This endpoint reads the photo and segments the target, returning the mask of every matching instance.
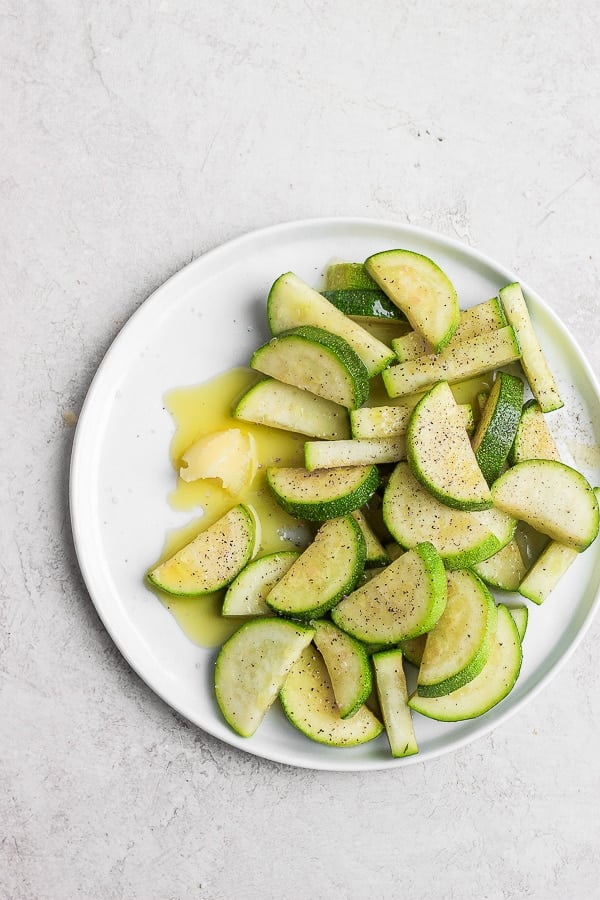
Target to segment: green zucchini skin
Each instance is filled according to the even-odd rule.
[[[321,292],[324,297],[338,309],[346,315],[351,316],[363,316],[405,322],[406,318],[403,314],[389,299],[382,291],[369,289],[346,289],[342,290],[329,290]]]
[[[286,468],[268,467],[267,472],[267,482],[274,493],[277,501],[287,513],[295,517],[318,522],[344,515],[363,506],[375,492],[380,482],[380,478],[377,466],[369,466],[318,470],[311,472],[298,468]]]

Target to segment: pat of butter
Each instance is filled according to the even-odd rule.
[[[203,436],[191,445],[182,456],[182,465],[179,472],[180,478],[184,481],[189,482],[201,479],[219,479],[226,490],[234,495],[238,495],[252,482],[258,467],[257,451],[254,437],[237,429],[228,429]]]

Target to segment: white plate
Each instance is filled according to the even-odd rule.
[[[160,551],[166,529],[183,523],[166,502],[175,483],[168,453],[174,425],[162,402],[167,389],[199,383],[232,366],[247,364],[252,350],[268,337],[264,302],[271,283],[282,272],[291,270],[317,287],[330,259],[362,260],[375,251],[398,247],[413,249],[433,258],[455,283],[462,308],[489,298],[505,284],[518,279],[516,274],[457,242],[408,226],[361,219],[319,219],[286,224],[251,233],[204,255],[166,282],[139,309],[119,334],[98,370],[83,407],[75,436],[71,473],[71,516],[78,558],[90,595],[109,633],[132,667],[159,696],[190,721],[231,745],[266,758],[298,766],[337,770],[363,770],[395,767],[426,760],[455,749],[494,728],[544,685],[574,648],[591,621],[600,581],[600,541],[580,557],[543,608],[531,606],[521,674],[513,692],[497,707],[479,719],[457,724],[439,723],[414,715],[420,754],[403,761],[391,759],[385,736],[359,748],[335,749],[315,744],[296,731],[275,706],[252,739],[239,738],[224,723],[214,701],[211,676],[216,652],[196,647],[144,584],[143,573]],[[597,452],[580,450],[599,443],[591,422],[600,423],[600,393],[594,377],[574,341],[536,293],[524,287],[537,330],[566,401],[566,409],[552,414],[552,426],[566,455],[574,450],[576,464],[594,485],[600,483]]]

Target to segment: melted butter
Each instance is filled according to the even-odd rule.
[[[588,468],[595,469],[600,468],[600,446],[593,444],[586,444],[567,438],[565,443],[577,467],[583,469]]]
[[[241,396],[258,380],[257,373],[245,368],[235,368],[203,384],[171,390],[165,397],[165,405],[173,417],[175,428],[169,452],[175,473],[179,472],[182,454],[196,440],[206,434],[228,428],[236,428],[253,435],[256,442],[259,467],[253,482],[236,497],[226,491],[215,478],[186,483],[179,478],[168,499],[174,509],[185,511],[200,511],[200,515],[184,527],[169,532],[159,562],[165,561],[239,502],[249,503],[255,508],[261,523],[261,541],[258,555],[295,548],[306,544],[310,536],[307,528],[283,511],[276,502],[266,482],[266,468],[271,465],[290,466],[303,466],[304,436],[243,422],[231,417],[231,411]],[[157,596],[174,617],[186,635],[197,644],[207,647],[218,646],[239,627],[240,619],[221,617],[224,590],[195,598],[179,598],[154,589]]]

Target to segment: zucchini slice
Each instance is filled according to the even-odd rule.
[[[365,540],[366,553],[365,562],[365,567],[377,567],[386,565],[391,561],[388,553],[382,544],[362,511],[358,509],[350,513],[359,526]]]
[[[171,557],[151,570],[147,576],[149,583],[170,594],[193,597],[213,592],[229,584],[257,552],[260,544],[260,523],[254,510],[250,505],[238,504]]]
[[[554,589],[560,580],[578,556],[580,552],[557,541],[550,541],[543,550],[541,554],[522,580],[517,589],[520,594],[538,605],[542,604]]]
[[[306,442],[304,446],[305,467],[308,471],[341,467],[373,465],[398,462],[406,457],[406,442],[403,435],[393,437]]]
[[[343,262],[332,263],[328,266],[325,276],[326,291],[353,290],[367,290],[378,291],[379,289],[376,283],[367,272],[363,263],[341,261]]]
[[[362,361],[370,377],[380,373],[395,357],[394,351],[372,336],[368,332],[338,309],[323,296],[292,273],[286,273],[279,277],[272,286],[267,302],[267,315],[272,334],[277,335],[300,326],[315,326],[334,334],[345,340]]]
[[[507,322],[501,302],[496,297],[460,312],[459,323],[451,339],[453,343],[471,338],[506,326]],[[416,332],[411,332],[392,341],[392,345],[397,357],[401,362],[416,358],[431,353],[431,347],[423,337]]]
[[[435,497],[448,506],[464,510],[483,510],[492,506],[490,490],[480,469],[465,428],[457,412],[457,404],[447,382],[439,382],[417,403],[408,423],[406,441],[407,460],[414,475]]]
[[[349,437],[348,411],[345,407],[294,386],[269,378],[259,382],[248,390],[239,401],[233,411],[233,417],[242,420],[324,439],[343,439]]]
[[[435,352],[441,351],[451,338],[458,325],[460,312],[456,292],[450,280],[440,268],[428,257],[406,250],[399,249],[381,252],[371,256],[365,262],[366,270],[382,289],[404,313],[412,326],[433,348]]]
[[[280,699],[284,712],[291,723],[308,737],[319,743],[337,747],[353,746],[365,743],[377,737],[383,730],[383,725],[366,705],[362,705],[351,717],[342,718],[339,711],[329,675],[323,658],[315,647],[307,647],[302,652],[286,678],[280,693]]]
[[[320,521],[345,515],[363,506],[371,497],[379,485],[379,474],[376,466],[357,466],[320,470],[309,472],[304,468],[282,467],[268,467],[267,472],[267,481],[278,502],[290,515],[312,521]]]
[[[340,289],[336,290],[327,290],[320,293],[334,306],[346,315],[354,317],[366,317],[378,320],[386,319],[398,322],[405,322],[406,318],[402,313],[389,299],[384,293],[377,289]]]
[[[335,605],[342,596],[352,591],[364,569],[366,548],[361,529],[350,515],[326,521],[319,529],[313,541],[301,554],[266,597],[267,606],[281,614],[299,618],[319,617]]]
[[[350,411],[350,420],[353,439],[366,439],[390,437],[405,435],[408,422],[414,407],[404,406],[380,406],[376,407],[364,407]],[[472,405],[467,403],[458,405],[459,415],[468,433],[472,432],[474,427],[474,419]]]
[[[279,692],[290,670],[303,651],[312,641],[314,630],[282,619],[272,618],[252,619],[243,625],[223,645],[217,657],[215,668],[215,691],[217,702],[225,719],[235,732],[244,737],[249,737],[254,734]]]
[[[488,586],[506,591],[517,591],[525,575],[526,569],[517,540],[514,538],[492,556],[472,566],[473,570]]]
[[[314,642],[322,656],[328,672],[341,718],[347,718],[355,714],[371,694],[372,686],[371,668],[368,655],[363,645],[327,620],[318,620],[311,623],[315,631]]]
[[[546,418],[537,400],[533,397],[524,404],[509,458],[511,465],[526,459],[553,459],[560,462],[560,453],[548,426]]]
[[[408,694],[403,664],[403,655],[401,650],[393,649],[373,654],[373,661],[378,698],[393,758],[401,758],[418,753],[418,747],[412,721],[412,717],[408,702]]]
[[[509,611],[516,625],[520,640],[522,643],[527,628],[528,620],[528,608],[525,606],[519,606],[515,607],[510,607]]]
[[[385,388],[389,396],[394,397],[425,391],[442,379],[452,383],[474,377],[508,364],[520,358],[521,353],[514,329],[510,325],[463,341],[453,342],[443,353],[426,355],[391,366],[382,373]]]
[[[499,293],[508,322],[514,327],[521,350],[521,364],[526,375],[533,394],[544,413],[558,409],[564,405],[555,380],[551,372],[534,330],[520,284],[515,283],[502,288]]]
[[[499,371],[490,392],[479,423],[472,440],[472,446],[479,468],[489,485],[500,475],[510,452],[520,420],[523,403],[524,386],[521,379],[506,372]]]
[[[251,367],[282,382],[292,385],[347,408],[355,408],[365,403],[369,393],[369,378],[367,370],[357,355],[344,339],[323,329],[312,326],[302,326],[280,334],[256,350],[251,359]]]
[[[505,605],[498,605],[497,624],[487,663],[478,676],[459,689],[445,696],[426,698],[414,693],[408,702],[412,709],[430,718],[442,721],[460,721],[480,716],[498,704],[512,689],[518,677],[522,660],[522,651],[517,626]]]
[[[272,615],[272,609],[264,602],[267,595],[301,554],[297,551],[280,551],[256,559],[251,562],[240,572],[229,586],[224,597],[222,612],[222,616],[251,616]]]
[[[340,628],[365,643],[394,644],[429,631],[441,615],[445,606],[447,589],[443,562],[432,544],[423,543],[399,557],[374,578],[344,598],[332,611],[332,619]]]
[[[414,666],[420,667],[427,639],[427,633],[414,638],[399,642],[399,648],[402,652],[405,659]]]
[[[423,697],[436,697],[448,694],[473,680],[481,671],[487,661],[496,625],[496,607],[493,597],[480,579],[467,569],[447,573],[448,590],[446,607],[439,620],[428,634],[418,676],[417,693]]]
[[[493,555],[513,537],[516,526],[515,519],[494,508],[481,511],[466,511],[452,509],[433,497],[413,476],[406,462],[400,462],[394,470],[385,489],[383,501],[383,519],[392,536],[402,547],[411,548],[424,541],[429,541],[434,545],[442,558],[447,569],[466,568]]]
[[[521,461],[505,472],[492,486],[492,498],[495,506],[559,542],[579,551],[585,550],[597,536],[599,524],[599,512],[596,494],[582,474],[563,463],[553,460],[530,459]]]

